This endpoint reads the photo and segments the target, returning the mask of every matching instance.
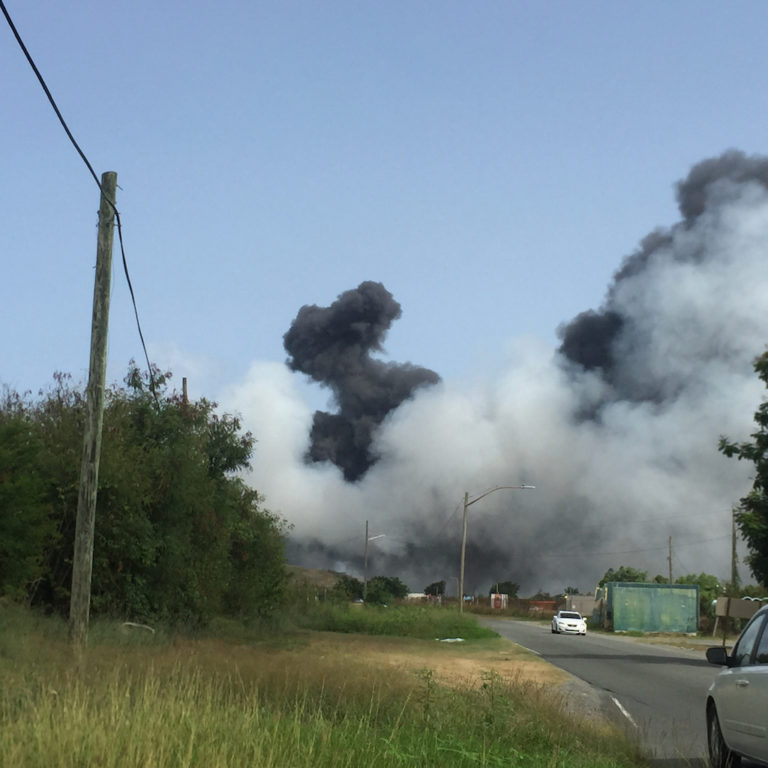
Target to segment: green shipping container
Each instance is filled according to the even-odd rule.
[[[697,633],[699,618],[699,585],[643,583],[607,582],[606,609],[606,618],[612,623],[614,631],[629,631],[675,633]]]

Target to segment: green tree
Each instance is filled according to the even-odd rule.
[[[44,554],[47,546],[56,537],[56,527],[47,497],[45,480],[40,468],[41,444],[38,427],[30,417],[23,401],[18,395],[6,391],[0,409],[0,592],[16,597],[26,596],[44,575]]]
[[[736,594],[743,597],[764,598],[768,597],[768,588],[762,585],[742,585]]]
[[[704,573],[697,574],[690,574],[679,577],[675,580],[675,584],[690,585],[695,584],[699,586],[700,611],[700,615],[705,616],[714,616],[714,611],[712,605],[713,601],[723,593],[723,588],[716,576]]]
[[[342,574],[334,586],[331,592],[331,598],[340,599],[347,601],[362,600],[363,592],[363,582],[346,574]]]
[[[45,483],[45,495],[57,532],[42,552],[44,566],[42,577],[29,595],[32,602],[64,613],[68,610],[72,571],[73,547],[85,418],[85,399],[82,389],[72,386],[71,375],[58,372],[53,375],[53,385],[45,392],[41,391],[37,402],[28,401],[27,410],[38,431],[40,442],[39,468]]]
[[[249,465],[254,437],[242,431],[237,417],[215,413],[216,404],[204,400],[189,403],[167,388],[170,375],[152,371],[154,393],[150,390],[148,377],[132,365],[123,387],[112,386],[106,393],[93,560],[92,603],[93,613],[200,623],[221,612],[245,616],[268,615],[282,600],[287,578],[284,566],[285,522],[261,507],[261,499],[237,474]],[[10,439],[1,442],[3,452],[30,450],[38,459],[25,461],[25,466],[36,467],[43,487],[28,497],[24,519],[29,528],[24,541],[36,553],[28,563],[42,563],[34,592],[26,589],[34,601],[64,612],[68,609],[74,530],[83,435],[84,397],[80,388],[73,387],[68,376],[56,374],[54,386],[35,403],[24,403],[29,429],[7,433]],[[36,541],[34,524],[43,509],[52,523],[53,535],[43,531]],[[0,476],[11,478],[13,461],[0,454]],[[30,576],[14,576],[16,588],[24,587]],[[21,486],[8,484],[15,499],[22,499]],[[28,432],[36,440],[25,448],[24,437]]]
[[[647,582],[647,572],[636,569],[629,566],[622,566],[615,570],[611,568],[608,569],[599,583],[599,586],[604,586],[605,583],[612,582]]]
[[[191,403],[166,390],[170,374],[153,373],[154,395],[150,390],[148,378],[133,367],[126,378],[128,389],[114,392],[105,414],[104,451],[113,445],[101,485],[112,490],[112,498],[123,500],[122,509],[107,497],[102,515],[97,514],[97,535],[101,534],[101,582],[110,585],[104,596],[104,609],[113,612],[141,612],[188,621],[203,621],[220,612],[233,612],[240,616],[268,615],[282,599],[287,578],[284,568],[284,527],[277,517],[259,508],[259,496],[235,474],[248,467],[254,438],[242,432],[238,418],[215,413],[216,404],[203,399]],[[140,476],[131,478],[120,458],[134,456]],[[124,484],[135,484],[133,494]]]
[[[751,435],[752,441],[737,443],[721,436],[718,449],[726,456],[752,462],[755,466],[753,485],[748,494],[740,499],[738,510],[735,515],[737,524],[749,550],[746,561],[754,578],[763,585],[768,585],[768,400],[764,399],[753,415],[757,428]],[[768,351],[766,351],[754,361],[754,369],[761,381],[768,387]]]
[[[270,616],[284,602],[287,592],[288,578],[285,566],[284,541],[288,526],[281,518],[259,507],[260,498],[256,491],[248,487],[241,481],[235,481],[232,489],[237,503],[234,523],[230,529],[231,565],[228,584],[223,596],[226,613],[244,618]]]
[[[489,589],[489,595],[495,593],[502,594],[506,594],[511,598],[516,598],[520,585],[510,580],[506,580],[493,583]]]
[[[432,596],[440,596],[445,595],[446,585],[445,580],[441,580],[430,584],[424,588],[424,594]]]
[[[366,598],[369,603],[388,604],[397,599],[402,599],[406,597],[408,593],[408,588],[398,577],[390,577],[378,576],[369,580],[367,584],[367,593]]]

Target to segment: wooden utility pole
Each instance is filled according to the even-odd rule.
[[[369,530],[369,525],[368,520],[366,520],[365,527],[364,557],[364,568],[363,591],[363,602],[365,602],[367,598],[367,560],[368,552]]]
[[[86,416],[75,534],[69,624],[70,643],[82,648],[87,642],[91,589],[95,516],[103,418],[105,381],[106,375],[108,327],[117,176],[116,172],[106,172],[102,175],[97,244],[97,254],[93,303],[89,377],[87,389]]]
[[[386,536],[386,534],[380,534],[373,536],[369,536],[369,527],[368,520],[366,520],[365,529],[364,558],[364,568],[363,591],[363,603],[367,600],[368,583],[367,574],[368,552],[368,542],[382,538]]]
[[[668,555],[669,577],[669,583],[672,584],[673,582],[672,552],[672,536],[669,536],[668,545]]]
[[[738,513],[738,508],[734,508],[732,511],[732,529],[731,574],[731,585],[734,597],[739,595],[740,581],[737,564],[737,535],[736,516]]]
[[[463,613],[464,597],[463,593],[464,589],[465,561],[467,532],[467,509],[470,504],[468,492],[465,492],[463,502],[462,536],[461,545],[461,551],[460,570],[458,595],[459,603],[459,614]]]

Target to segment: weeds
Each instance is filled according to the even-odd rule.
[[[459,688],[442,685],[427,666],[414,673],[397,667],[376,665],[339,651],[339,647],[359,649],[368,641],[378,651],[389,646],[404,654],[408,643],[423,648],[421,641],[374,639],[334,644],[334,635],[305,633],[300,642],[280,646],[247,633],[234,643],[217,637],[189,637],[158,631],[151,643],[145,635],[124,635],[105,624],[91,643],[80,671],[74,666],[62,630],[36,618],[0,616],[0,765],[30,768],[119,767],[290,768],[384,768],[390,766],[480,766],[606,768],[639,768],[642,764],[631,747],[618,736],[585,723],[574,726],[544,689],[510,683],[491,671]],[[451,659],[461,649],[439,647]]]
[[[423,685],[419,692],[417,699],[421,706],[421,712],[422,720],[425,725],[429,725],[431,721],[432,709],[435,696],[436,683],[434,679],[434,671],[428,668],[423,668],[416,671],[416,675]]]

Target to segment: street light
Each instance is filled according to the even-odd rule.
[[[367,592],[367,568],[368,546],[368,542],[384,537],[386,534],[381,534],[371,537],[368,534],[368,522],[366,519],[365,532],[364,559],[364,570],[363,593],[363,601],[366,602]]]
[[[463,614],[464,592],[465,550],[466,550],[467,526],[467,508],[492,493],[496,491],[507,489],[535,489],[535,486],[526,484],[511,486],[497,486],[488,490],[471,500],[469,500],[469,494],[465,492],[463,503],[463,527],[461,549],[460,578],[459,589],[459,612]]]

